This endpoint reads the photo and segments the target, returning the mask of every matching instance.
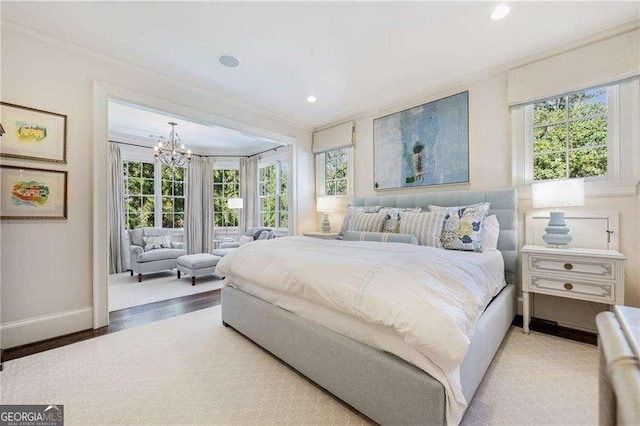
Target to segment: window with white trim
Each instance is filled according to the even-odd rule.
[[[352,187],[353,178],[352,155],[353,147],[344,147],[316,154],[316,179],[317,183],[316,191],[319,196],[325,196],[350,197],[353,192]]]
[[[186,168],[177,166],[174,170],[170,167],[147,161],[132,159],[123,159],[124,183],[124,195],[125,225],[126,229],[145,227],[183,228],[184,224],[185,192],[185,184],[184,180]]]
[[[154,163],[137,161],[123,160],[124,180],[124,198],[125,220],[125,228],[130,229],[144,227],[153,227],[155,222],[155,180]]]
[[[530,123],[530,142],[531,140],[533,181],[582,177],[587,178],[602,178],[608,176],[609,140],[608,132],[609,112],[609,96],[615,96],[612,88],[595,88],[535,103],[525,107],[526,123]]]
[[[240,174],[238,168],[225,168],[223,169],[214,169],[213,176],[213,195],[214,225],[217,227],[234,227],[238,226],[238,210],[228,208],[228,198],[238,198],[240,195]]]
[[[185,197],[184,185],[186,168],[182,167],[169,167],[161,164],[161,182],[162,228],[184,228]]]
[[[260,225],[274,228],[280,231],[288,231],[289,223],[288,192],[288,181],[289,175],[288,162],[284,160],[278,160],[261,164],[260,163],[258,173],[258,187],[260,215]]]

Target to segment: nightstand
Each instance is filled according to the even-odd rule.
[[[543,246],[527,245],[521,249],[522,259],[523,322],[523,329],[525,333],[529,333],[529,323],[531,318],[529,294],[536,293],[607,304],[624,304],[624,266],[625,256],[614,250],[570,248],[551,248]]]
[[[314,232],[305,232],[307,233],[303,233],[303,236],[321,239],[332,240],[336,239],[338,235],[338,233],[334,233]]]

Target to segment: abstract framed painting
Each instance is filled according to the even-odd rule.
[[[374,143],[374,189],[378,190],[425,186],[430,185],[469,183],[469,92],[465,91],[448,97],[375,119],[373,123]]]
[[[1,186],[0,199],[0,219],[67,219],[67,172],[50,170],[2,165],[0,169]]]
[[[43,161],[61,163],[66,163],[66,150],[67,116],[60,114],[12,104],[0,102],[2,122],[5,132],[0,139],[0,155],[4,156],[29,160]]]

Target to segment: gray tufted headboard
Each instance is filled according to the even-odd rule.
[[[508,284],[516,284],[518,253],[517,218],[517,194],[515,189],[506,189],[493,191],[465,191],[421,193],[413,195],[384,196],[378,197],[354,198],[352,205],[357,206],[375,206],[408,208],[413,207],[421,207],[426,210],[429,205],[450,206],[468,205],[483,202],[491,202],[489,214],[495,214],[500,224],[500,231],[498,243],[498,249],[502,252],[505,265],[505,277]]]

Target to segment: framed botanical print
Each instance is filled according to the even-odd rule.
[[[5,132],[0,139],[0,155],[7,157],[19,158],[23,159],[61,163],[66,163],[66,148],[67,116],[61,114],[0,102],[1,121]]]
[[[0,172],[1,191],[0,196],[0,219],[67,219],[67,171],[58,171],[1,165]]]

